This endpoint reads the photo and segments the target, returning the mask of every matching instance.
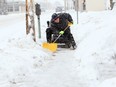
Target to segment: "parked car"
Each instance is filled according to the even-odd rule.
[[[0,0],[0,15],[7,15],[8,13],[8,9],[7,5],[6,0]]]
[[[56,7],[55,11],[57,12],[61,12],[64,11],[63,7]]]
[[[0,9],[0,15],[7,15],[8,13],[8,11],[6,10]]]

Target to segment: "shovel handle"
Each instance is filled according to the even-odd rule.
[[[61,35],[61,34],[54,40],[53,44],[54,43],[58,40]],[[63,30],[66,31],[66,29],[70,26],[68,26]]]
[[[61,34],[54,40],[53,44],[54,43],[58,40],[61,35]]]

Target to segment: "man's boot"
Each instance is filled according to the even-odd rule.
[[[72,41],[72,45],[73,49],[76,49],[77,47],[76,43],[74,42],[76,41]]]

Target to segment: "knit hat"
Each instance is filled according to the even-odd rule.
[[[59,19],[59,15],[55,13],[52,15],[52,19],[53,21],[57,19],[58,17]]]

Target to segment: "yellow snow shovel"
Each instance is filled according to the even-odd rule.
[[[42,47],[48,49],[53,52],[55,52],[56,51],[58,46],[57,47],[57,43],[55,43],[59,38],[62,34],[60,34],[55,40],[53,43],[49,43],[45,42],[42,44]],[[63,30],[65,31],[69,26],[68,26]]]

